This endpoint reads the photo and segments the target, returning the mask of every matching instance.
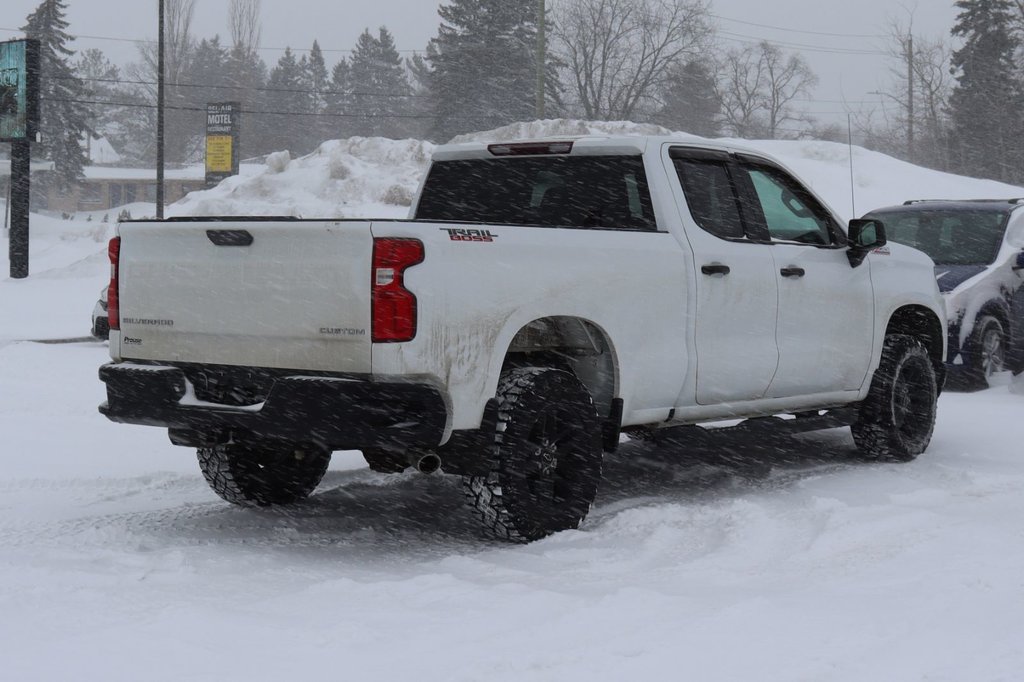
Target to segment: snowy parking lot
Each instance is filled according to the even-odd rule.
[[[1013,680],[1024,664],[1024,577],[1024,466],[1021,457],[1024,399],[1003,387],[976,394],[945,394],[932,447],[919,460],[906,465],[857,464],[847,429],[762,444],[712,441],[696,451],[674,444],[625,443],[608,461],[606,484],[585,526],[527,546],[507,546],[483,540],[462,504],[456,480],[411,474],[390,477],[369,472],[357,453],[340,453],[316,496],[289,510],[252,511],[230,507],[210,493],[189,450],[172,447],[161,430],[109,424],[95,412],[104,394],[95,374],[107,351],[101,343],[58,345],[6,341],[0,351],[0,611],[0,651],[7,679],[200,680],[289,678],[464,680],[582,679],[819,680]]]

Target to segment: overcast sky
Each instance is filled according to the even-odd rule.
[[[909,7],[914,10],[914,34],[927,37],[947,36],[957,13],[951,0],[908,0],[902,3],[884,0],[713,0],[712,7],[723,44],[735,45],[767,38],[793,50],[801,49],[821,81],[807,108],[823,120],[846,122],[841,99],[856,107],[879,108],[879,96],[867,94],[885,86],[888,78],[885,59],[877,54],[836,54],[837,50],[876,52],[884,48],[884,40],[873,36],[885,33],[890,17],[907,21]],[[410,51],[421,50],[436,33],[439,21],[436,0],[263,0],[263,57],[271,66],[280,55],[279,47],[308,48],[315,37],[320,42],[330,66],[350,49],[363,29],[387,25],[400,49]],[[155,38],[157,19],[157,0],[67,0],[71,33],[80,36],[75,48],[101,47],[115,63],[135,60],[133,43],[84,37],[95,36],[127,40]],[[200,38],[218,34],[227,39],[227,0],[197,0],[195,32]],[[18,33],[3,29],[18,29],[40,0],[3,0],[0,15],[0,39],[16,38]]]

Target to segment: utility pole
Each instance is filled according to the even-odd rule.
[[[907,110],[908,114],[907,129],[907,157],[910,162],[914,162],[914,63],[913,40],[913,34],[908,31],[907,42]]]
[[[11,225],[9,233],[9,253],[10,277],[14,279],[23,279],[29,276],[29,234],[30,212],[30,143],[28,138],[10,141],[11,159],[10,196]]]
[[[158,70],[157,117],[157,152],[156,185],[156,218],[161,221],[164,217],[164,162],[165,90],[165,0],[159,0]]]
[[[537,0],[537,55],[536,59],[537,65],[536,101],[535,110],[537,119],[545,118],[546,54],[546,13],[545,0]]]

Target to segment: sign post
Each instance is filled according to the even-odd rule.
[[[239,173],[239,150],[240,104],[236,102],[223,102],[221,103],[208,103],[207,108],[206,153],[206,188],[213,187],[226,178]]]
[[[11,177],[10,208],[11,216],[9,250],[10,276],[16,279],[26,278],[29,273],[30,156],[30,143],[38,136],[40,52],[39,42],[35,40],[19,40],[0,43],[0,141],[11,143]]]

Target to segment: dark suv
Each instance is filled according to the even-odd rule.
[[[995,373],[1008,370],[1019,373],[1024,366],[1024,238],[1024,199],[1006,200],[938,201],[909,201],[902,205],[874,210],[864,217],[883,221],[888,240],[918,248],[933,258],[938,285],[946,300],[949,328],[948,363],[952,385],[967,388],[986,388]]]

